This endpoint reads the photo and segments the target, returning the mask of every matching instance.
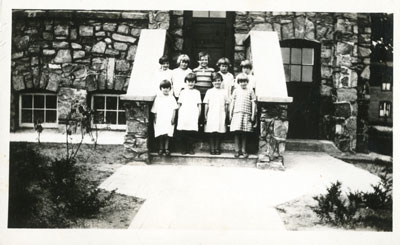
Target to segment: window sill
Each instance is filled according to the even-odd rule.
[[[97,144],[104,145],[121,145],[124,143],[124,139],[126,132],[124,131],[98,130]],[[15,132],[10,132],[10,142],[38,142],[38,134],[34,129],[30,128],[31,129],[21,129]],[[40,142],[45,143],[66,143],[66,136],[65,132],[61,132],[57,129],[44,129],[40,136]],[[79,143],[81,139],[81,135],[77,133],[70,136],[71,140],[69,142],[75,143]],[[94,144],[94,143],[89,135],[85,135],[83,142],[85,144]]]

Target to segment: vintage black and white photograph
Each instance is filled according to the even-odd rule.
[[[339,232],[352,234],[354,240],[366,239],[353,234],[387,234],[384,244],[394,242],[393,166],[394,66],[394,11],[304,11],[257,9],[205,9],[189,8],[151,9],[134,7],[105,9],[94,5],[80,8],[10,8],[1,25],[10,27],[9,39],[2,39],[2,48],[10,54],[1,59],[8,66],[3,74],[8,104],[4,104],[8,150],[7,199],[5,228],[14,232],[29,229],[52,231],[60,229],[88,231],[98,229],[139,232],[159,231],[172,234],[178,231],[209,232],[258,232],[262,234],[298,234],[302,232],[328,232],[328,237]],[[334,235],[340,245],[347,243],[346,236]]]

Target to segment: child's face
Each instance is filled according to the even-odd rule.
[[[184,70],[188,68],[188,64],[189,62],[185,60],[182,60],[179,65],[181,69],[185,69]]]
[[[161,64],[161,68],[164,72],[165,71],[169,68],[169,62],[165,62]]]
[[[161,90],[164,96],[165,95],[169,95],[169,93],[171,89],[170,87],[162,87]]]
[[[227,73],[228,71],[228,65],[224,64],[221,64],[219,67],[220,71],[223,73]]]
[[[248,67],[243,67],[242,70],[242,72],[248,75],[251,73],[251,69]]]
[[[202,56],[199,61],[200,66],[204,68],[208,66],[208,57],[206,56]]]
[[[248,80],[239,80],[238,82],[240,86],[242,89],[246,89],[248,84]]]
[[[219,78],[216,79],[212,82],[214,87],[218,89],[221,88],[222,80]]]
[[[186,83],[187,83],[187,87],[190,89],[193,89],[195,85],[195,80],[187,80]]]

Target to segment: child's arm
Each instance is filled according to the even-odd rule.
[[[204,113],[204,117],[205,119],[204,123],[206,123],[208,118],[208,114],[209,106],[207,102],[205,105]]]
[[[256,105],[255,100],[252,100],[252,111],[251,120],[254,124],[255,122],[256,109]]]
[[[177,109],[173,110],[171,121],[171,125],[174,125],[175,124],[175,120],[176,110]]]
[[[198,114],[198,120],[200,118],[201,114],[201,103],[200,103],[196,106],[198,106],[199,113]]]
[[[154,113],[154,124],[157,124],[157,113]]]

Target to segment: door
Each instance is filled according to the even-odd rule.
[[[184,52],[190,56],[191,60],[190,66],[192,69],[198,66],[198,53],[205,50],[210,56],[209,63],[209,67],[217,68],[215,65],[219,58],[226,57],[230,59],[231,63],[233,62],[234,39],[233,32],[233,12],[215,11],[185,11],[184,41]]]
[[[288,111],[289,128],[288,133],[288,138],[305,139],[318,139],[319,103],[319,90],[321,77],[320,70],[320,44],[318,43],[306,40],[285,40],[281,42],[282,56],[285,70],[286,82],[289,96],[293,98],[293,102],[289,104]]]

